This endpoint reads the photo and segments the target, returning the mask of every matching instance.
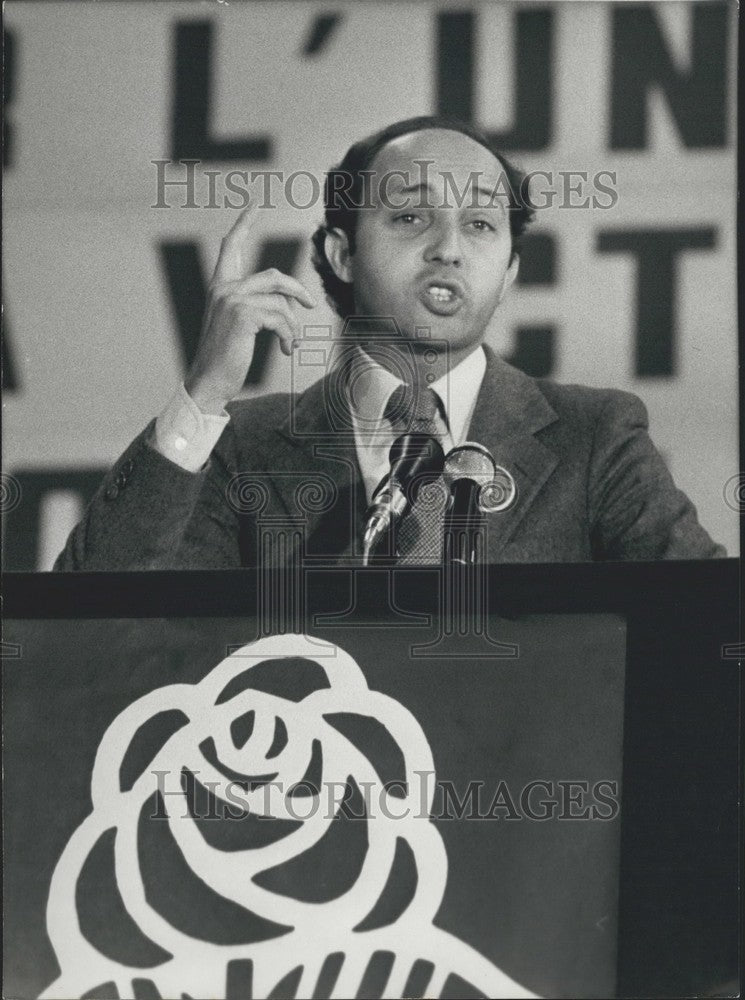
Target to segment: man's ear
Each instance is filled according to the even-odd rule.
[[[344,282],[351,283],[353,279],[351,265],[351,257],[347,232],[335,227],[326,233],[324,245],[325,254],[337,278]]]
[[[507,291],[517,277],[519,266],[519,255],[516,254],[513,259],[506,272],[504,278],[498,301],[501,303]]]

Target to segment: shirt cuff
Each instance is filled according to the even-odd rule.
[[[185,470],[196,473],[205,465],[230,418],[227,412],[218,415],[203,413],[181,384],[173,398],[156,420],[153,445],[162,455]]]

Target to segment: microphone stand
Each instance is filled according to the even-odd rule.
[[[483,552],[483,540],[485,524],[485,516],[478,503],[480,485],[472,479],[467,477],[455,480],[452,485],[450,503],[444,526],[444,560],[446,564],[458,563],[465,565],[476,563],[481,559]]]
[[[451,450],[445,461],[444,476],[450,487],[449,505],[444,522],[444,551],[440,595],[439,634],[435,641],[413,645],[410,652],[413,657],[464,658],[483,657],[514,658],[519,654],[516,644],[502,642],[490,634],[489,623],[487,540],[489,527],[486,515],[508,509],[515,501],[517,493],[514,479],[508,471],[495,463],[487,449],[471,441]]]
[[[486,589],[485,542],[487,529],[485,516],[479,502],[481,487],[493,474],[495,463],[488,450],[473,442],[468,442],[450,452],[445,461],[446,479],[450,479],[450,497],[444,525],[443,570],[443,629],[457,635],[482,634],[486,626]]]
[[[445,459],[445,478],[450,487],[449,503],[444,525],[444,562],[446,566],[455,564],[468,565],[481,561],[484,553],[484,539],[486,528],[484,512],[480,503],[480,495],[483,484],[491,480],[496,466],[493,458],[487,449],[475,442],[466,442],[451,451]]]

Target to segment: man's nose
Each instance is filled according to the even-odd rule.
[[[435,262],[459,266],[462,262],[462,250],[460,229],[457,224],[444,220],[439,220],[431,229],[431,238],[425,249],[425,259],[429,262]]]

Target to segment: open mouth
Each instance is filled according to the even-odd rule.
[[[463,301],[463,296],[461,290],[453,284],[444,282],[430,281],[423,286],[420,297],[424,305],[431,311],[439,315],[451,315],[459,309]]]

